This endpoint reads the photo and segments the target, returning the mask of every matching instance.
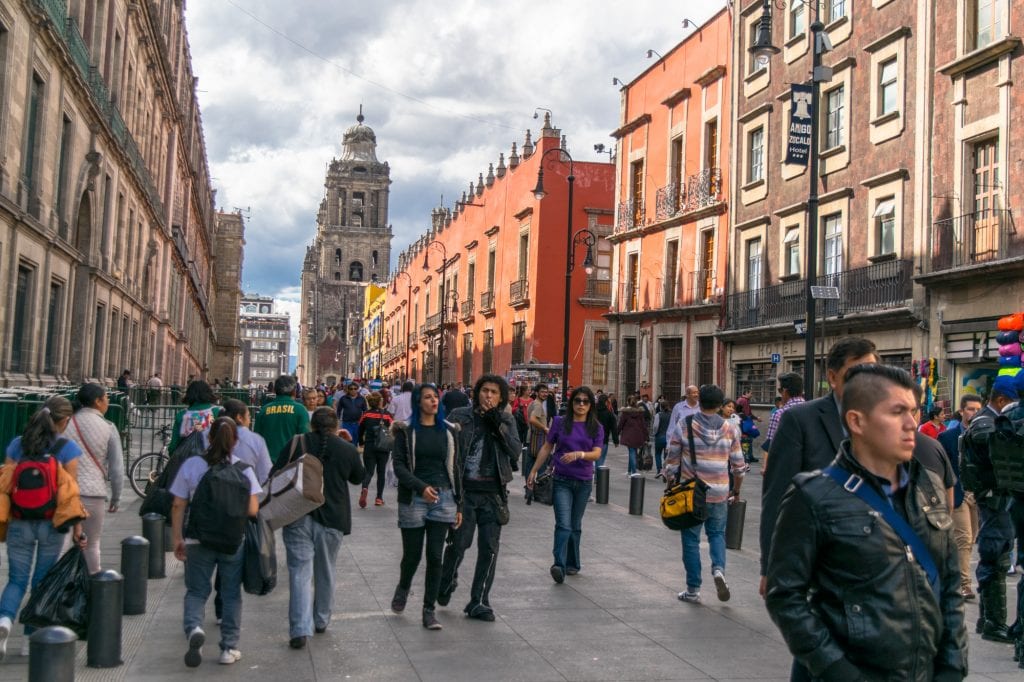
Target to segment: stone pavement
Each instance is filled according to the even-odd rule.
[[[394,615],[388,606],[397,580],[401,548],[396,522],[394,489],[385,491],[385,507],[354,510],[354,533],[344,539],[338,562],[334,620],[326,634],[315,636],[304,651],[288,649],[287,614],[288,588],[283,544],[278,539],[278,587],[267,597],[244,596],[241,661],[233,666],[219,666],[211,602],[208,610],[206,659],[200,669],[186,669],[181,661],[186,648],[181,626],[183,586],[181,565],[167,553],[167,579],[149,581],[148,614],[124,619],[123,666],[100,671],[85,667],[85,643],[79,643],[78,680],[181,680],[198,676],[229,680],[275,679],[308,680],[787,680],[790,658],[757,593],[760,477],[755,469],[744,484],[749,506],[743,550],[728,552],[727,576],[733,594],[730,602],[718,603],[710,577],[706,544],[703,549],[706,577],[702,605],[682,604],[675,596],[683,587],[680,537],[664,528],[656,516],[661,483],[648,477],[643,517],[629,516],[624,447],[611,449],[611,505],[589,505],[583,523],[582,572],[558,587],[548,575],[553,518],[550,506],[526,506],[518,494],[511,499],[512,521],[504,530],[492,603],[498,617],[496,623],[482,623],[462,616],[475,550],[468,551],[460,586],[448,608],[437,607],[444,631],[425,631],[418,620],[424,568],[422,564],[405,615]],[[983,641],[971,631],[971,680],[1021,680],[1024,676],[1012,660],[1012,647]],[[119,540],[140,531],[138,500],[127,496],[124,511],[109,517],[104,537],[104,567],[120,567]],[[12,635],[8,660],[0,664],[0,682],[27,678],[27,659],[17,655],[21,632]],[[969,624],[977,618],[977,605],[967,606]]]

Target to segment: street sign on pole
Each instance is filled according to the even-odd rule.
[[[812,298],[816,300],[829,299],[839,300],[839,288],[832,286],[811,286]]]

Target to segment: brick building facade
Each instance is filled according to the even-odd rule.
[[[0,0],[0,291],[0,382],[7,384],[49,383],[90,379],[112,383],[125,367],[141,378],[159,370],[168,384],[208,372],[218,351],[212,245],[219,236],[181,1]]]

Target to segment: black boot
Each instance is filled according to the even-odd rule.
[[[423,627],[430,630],[441,630],[443,627],[436,617],[434,608],[430,608],[424,607],[422,613],[422,619]]]
[[[1001,576],[997,576],[981,588],[980,599],[983,605],[984,613],[984,620],[981,631],[982,639],[1003,643],[1014,643],[1006,624],[1007,612],[1005,579]]]

